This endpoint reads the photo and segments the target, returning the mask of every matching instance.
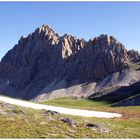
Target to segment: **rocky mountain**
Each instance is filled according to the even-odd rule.
[[[0,63],[0,91],[2,94],[17,98],[38,100],[45,100],[51,98],[61,97],[66,96],[82,96],[86,97],[106,90],[123,86],[128,86],[139,81],[140,81],[140,55],[137,51],[131,50],[127,50],[122,43],[118,42],[113,36],[103,35],[103,34],[88,41],[81,39],[75,37],[70,35],[59,36],[52,28],[47,25],[43,25],[38,28],[32,33],[25,37],[22,36],[19,41],[2,59]]]

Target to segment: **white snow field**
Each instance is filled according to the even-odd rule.
[[[11,104],[20,106],[34,109],[38,109],[40,110],[42,109],[54,111],[64,114],[73,115],[85,117],[91,117],[106,118],[112,118],[119,117],[123,116],[121,114],[113,113],[106,112],[94,111],[85,110],[77,109],[68,108],[60,107],[53,106],[40,104],[36,103],[34,103],[22,100],[15,99],[2,96],[0,96],[0,101],[1,101]]]

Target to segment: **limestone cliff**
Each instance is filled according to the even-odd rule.
[[[130,74],[132,71],[136,73],[137,77],[133,77],[128,80],[125,80],[125,84],[133,83],[140,80],[139,75],[139,70],[134,70],[130,69],[133,65],[137,65],[140,60],[140,56],[138,52],[133,50],[127,51],[123,44],[117,41],[113,36],[103,35],[103,34],[88,41],[83,39],[79,39],[73,36],[65,34],[64,36],[59,36],[52,28],[47,25],[43,25],[35,30],[34,32],[25,37],[22,36],[19,41],[2,59],[0,63],[0,92],[3,94],[14,97],[26,99],[44,99],[62,96],[73,95],[84,95],[86,96],[94,93],[95,91],[107,88],[106,85],[108,82],[103,86],[99,86],[108,77],[116,73],[117,77],[114,81],[114,84],[118,82],[119,77],[123,76],[123,71]],[[124,77],[124,79],[128,76]],[[133,82],[130,80],[134,80]]]

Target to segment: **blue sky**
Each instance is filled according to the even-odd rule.
[[[117,38],[117,40],[121,42],[125,45],[127,49],[131,49],[140,50],[140,2],[0,2],[0,60],[4,55],[4,54],[16,44],[21,35],[27,36],[28,34],[32,32],[38,27],[44,24],[50,25],[58,34],[62,35],[66,33],[88,40],[92,38],[101,34],[105,34],[112,35]]]

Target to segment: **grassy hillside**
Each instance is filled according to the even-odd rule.
[[[1,109],[9,114],[5,115],[0,113],[0,138],[140,138],[140,125],[139,116],[133,115],[131,111],[127,110],[129,115],[119,119],[109,119],[89,118],[79,117],[64,115],[44,115],[44,110],[40,111],[29,109],[18,107],[16,107],[12,105],[12,107],[7,107],[12,109],[3,109],[3,107],[0,107],[0,111]],[[88,123],[101,124],[108,128],[110,132],[101,132],[94,129],[88,128],[84,126]],[[65,123],[59,120],[64,117],[68,117],[74,119],[77,123],[76,127],[72,127],[68,124]],[[135,111],[138,110],[133,108]],[[137,112],[132,112],[135,113]]]
[[[117,128],[118,126],[120,130],[120,128],[126,129],[127,128],[131,133],[131,128],[132,130],[136,128],[139,130],[140,130],[140,126],[137,125],[140,125],[140,106],[126,107],[111,107],[112,104],[111,99],[107,102],[106,100],[102,101],[98,99],[84,99],[82,98],[78,100],[76,97],[65,97],[63,98],[58,98],[50,100],[41,103],[43,103],[44,104],[58,106],[73,108],[86,109],[91,110],[106,111],[120,113],[124,116],[123,117],[119,119],[101,119],[93,118],[97,121],[98,120],[100,122],[110,122],[110,124],[115,126],[116,125],[115,129],[117,134],[118,128]],[[127,133],[125,134],[127,135],[122,137],[130,137],[126,134],[130,135]],[[134,133],[133,137],[135,135]],[[139,137],[140,137],[140,136],[136,135]]]
[[[87,109],[93,110],[101,107],[110,106],[109,102],[105,101],[94,101],[90,99],[85,99],[83,98],[77,99],[77,97],[64,97],[62,98],[57,98],[49,100],[43,102],[39,102],[41,103],[49,105],[59,106],[71,108]]]
[[[46,102],[45,103],[45,104],[49,104],[57,106],[61,106],[77,108],[95,110],[97,110],[115,112],[121,113],[124,116],[121,118],[107,119],[95,118],[81,117],[59,114],[53,115],[49,114],[45,114],[46,110],[40,110],[42,111],[37,110],[29,109],[3,103],[0,103],[0,138],[140,138],[140,107],[111,107],[111,103],[105,102],[95,101],[87,99],[83,99],[77,100],[76,98],[72,97],[68,97],[66,98],[62,98],[50,100]],[[87,123],[100,124],[104,126],[110,131],[107,132],[103,132],[97,129],[89,128],[85,127]],[[61,121],[62,118],[70,118],[75,120],[76,122],[76,127],[73,127],[68,124]]]
[[[140,106],[130,107],[112,107],[112,104],[116,102],[116,99],[115,101],[113,96],[113,101],[111,97],[107,97],[107,99],[103,100],[102,97],[93,99],[88,99],[88,98],[86,99],[82,98],[78,99],[75,97],[64,97],[62,98],[58,98],[45,101],[39,103],[43,104],[57,106],[72,108],[86,109],[89,110],[106,111],[114,112],[118,112],[130,110],[131,111],[135,110],[139,110],[140,108]]]

